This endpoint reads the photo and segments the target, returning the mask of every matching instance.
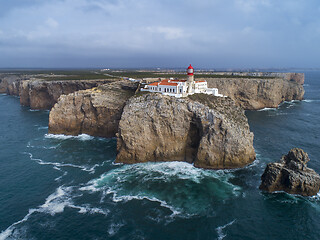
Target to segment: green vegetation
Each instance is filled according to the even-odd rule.
[[[116,77],[124,77],[137,79],[148,78],[172,78],[185,79],[187,75],[183,72],[179,73],[175,72],[170,73],[170,72],[166,73],[162,72],[154,72],[134,71],[120,71],[122,72],[114,71],[110,71],[109,74]],[[246,76],[226,75],[210,73],[204,74],[206,73],[195,73],[195,77],[198,78],[243,78],[258,79],[275,78],[273,77]]]
[[[46,80],[85,80],[108,79],[132,78],[136,79],[151,78],[169,78],[186,79],[186,75],[185,72],[170,72],[148,71],[131,70],[113,71],[107,71],[103,72],[99,70],[95,69],[79,69],[69,70],[39,69],[35,69],[31,70],[25,69],[16,70],[12,69],[7,69],[9,70],[1,69],[0,73],[10,73],[20,75],[33,75],[33,77]],[[196,72],[195,75],[196,78],[241,78],[258,79],[275,78],[273,77],[244,76],[239,76],[233,75],[210,72],[205,73],[201,72]]]
[[[10,73],[20,75],[24,75],[33,76],[31,77],[47,80],[88,80],[107,79],[114,79],[115,77],[108,75],[107,75],[103,73],[98,70],[9,70],[7,71],[3,70],[0,72],[6,73]]]

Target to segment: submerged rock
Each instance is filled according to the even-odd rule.
[[[295,148],[290,150],[288,154],[283,156],[282,157],[279,163],[269,163],[266,168],[261,178],[262,182],[259,188],[266,191],[270,192],[279,191],[284,191],[291,194],[297,194],[305,196],[311,196],[315,195],[319,192],[320,184],[320,176],[314,170],[307,167],[307,162],[310,160],[307,153],[306,153],[301,149]]]
[[[158,94],[149,93],[141,96],[131,98],[124,108],[122,116],[119,124],[119,130],[117,136],[117,155],[116,162],[129,163],[133,163],[153,161],[182,161],[193,163],[197,167],[216,169],[235,168],[243,167],[255,160],[255,154],[253,146],[253,135],[250,131],[246,116],[241,108],[236,106],[230,98],[222,98],[201,94],[196,94],[188,98],[179,98],[171,97]]]

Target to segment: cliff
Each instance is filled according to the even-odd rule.
[[[90,89],[98,86],[103,84],[115,81],[114,79],[102,80],[98,79],[92,80],[61,80],[57,81],[53,80],[44,80],[37,78],[37,75],[27,75],[5,74],[0,74],[0,93],[5,93],[9,95],[20,96],[20,103],[24,106],[28,106],[32,109],[50,110],[57,101],[60,96],[66,94],[72,93],[81,90]]]
[[[19,75],[5,74],[0,74],[0,93],[5,93],[9,95],[19,96],[20,84],[23,80],[27,79],[27,77]]]
[[[132,97],[125,106],[123,112],[119,125],[119,130],[117,136],[117,148],[118,154],[115,162],[134,163],[152,161],[185,161],[191,163],[198,167],[215,169],[234,168],[242,167],[252,162],[255,158],[255,154],[253,146],[253,133],[250,132],[248,123],[243,110],[235,105],[231,99],[227,98],[222,98],[200,94],[193,95],[191,98],[178,98],[151,93],[137,97]]]
[[[115,135],[118,130],[118,126],[125,103],[134,93],[138,84],[125,81],[117,81],[117,82],[105,84],[93,89],[78,91],[68,95],[61,95],[58,102],[54,106],[51,111],[49,117],[49,133],[58,134],[77,135],[83,133],[95,136],[108,137],[115,137]]]
[[[297,194],[305,196],[311,196],[315,195],[319,192],[320,186],[320,176],[314,170],[307,167],[307,164],[310,160],[307,153],[306,153],[301,149],[295,148],[291,149],[287,155],[282,156],[280,162],[276,163],[269,163],[266,168],[261,178],[262,181],[259,189],[270,192],[279,191],[284,191],[291,194]]]
[[[256,110],[264,108],[276,108],[281,102],[285,101],[298,100],[302,100],[304,95],[304,89],[302,85],[294,81],[289,81],[284,79],[278,78],[261,79],[249,78],[207,78],[208,87],[213,88],[218,88],[219,92],[220,93],[229,97],[234,100],[237,104],[245,109],[250,110]]]
[[[111,80],[79,80],[57,81],[47,81],[41,80],[34,79],[30,80],[21,81],[19,90],[20,94],[20,101],[21,105],[28,106],[32,109],[51,109],[58,100],[60,96],[72,93],[81,90],[90,89],[98,86],[105,83],[111,82]]]

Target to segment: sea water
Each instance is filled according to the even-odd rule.
[[[217,171],[198,169],[189,164],[176,162],[135,164],[131,165],[114,164],[116,153],[116,140],[91,137],[84,134],[75,137],[69,136],[48,134],[48,111],[31,111],[27,108],[20,106],[18,98],[0,94],[0,239],[239,239],[320,239],[320,196],[310,197],[295,196],[280,192],[271,194],[259,191],[260,178],[267,163],[277,161],[293,147],[303,148],[310,156],[309,166],[320,172],[320,158],[318,152],[320,148],[320,72],[311,71],[306,73],[305,100],[299,101],[285,102],[275,109],[264,109],[260,111],[247,111],[250,127],[255,135],[254,142],[257,158],[252,164],[242,169]]]

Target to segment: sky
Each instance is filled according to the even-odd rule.
[[[199,68],[320,68],[320,0],[172,0],[0,0],[0,68],[147,68],[151,67],[172,68],[188,66],[190,63]]]

